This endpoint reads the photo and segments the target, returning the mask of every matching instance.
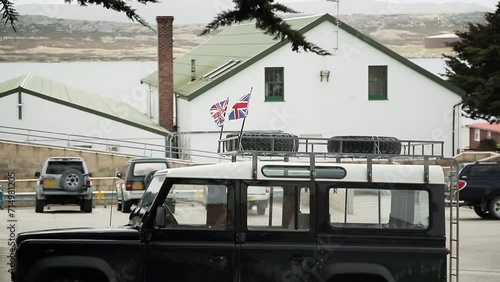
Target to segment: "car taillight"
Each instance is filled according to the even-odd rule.
[[[41,177],[39,183],[41,184],[39,185],[44,185],[44,179],[45,178]]]
[[[466,187],[467,183],[467,182],[463,180],[459,180],[458,185],[458,190],[460,190]]]
[[[446,254],[449,255],[451,254],[451,250],[448,248],[446,248]]]
[[[266,189],[266,193],[270,193],[270,188],[268,186]]]
[[[132,185],[131,181],[126,181],[125,186],[126,190],[128,191],[132,190]]]
[[[89,177],[87,177],[86,180],[86,186],[91,186],[92,184],[91,178]]]

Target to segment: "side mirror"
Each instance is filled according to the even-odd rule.
[[[159,228],[163,228],[167,226],[166,217],[167,211],[165,207],[161,205],[159,206],[158,207],[156,212],[155,223],[155,227]]]
[[[121,178],[122,176],[121,172],[119,171],[117,171],[115,175],[117,178]]]
[[[41,173],[39,172],[35,172],[35,177],[40,177],[41,175]]]

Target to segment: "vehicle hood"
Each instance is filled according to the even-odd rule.
[[[51,229],[23,232],[19,233],[16,240],[17,245],[27,240],[38,239],[45,239],[49,240],[54,239],[82,239],[91,240],[95,239],[104,240],[139,240],[139,231],[131,226],[124,225],[115,227],[97,228],[87,227],[69,228]]]

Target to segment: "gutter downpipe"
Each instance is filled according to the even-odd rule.
[[[456,124],[455,126],[456,120],[456,107],[461,105],[463,103],[461,102],[454,105],[453,106],[453,110],[452,127],[452,156],[453,158],[456,154],[455,149],[455,138]]]

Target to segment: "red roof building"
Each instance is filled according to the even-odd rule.
[[[476,123],[474,124],[467,125],[469,128],[470,139],[469,144],[469,148],[472,150],[479,150],[480,141],[484,139],[494,139],[498,145],[500,142],[500,123],[492,123],[494,124],[486,123]]]

